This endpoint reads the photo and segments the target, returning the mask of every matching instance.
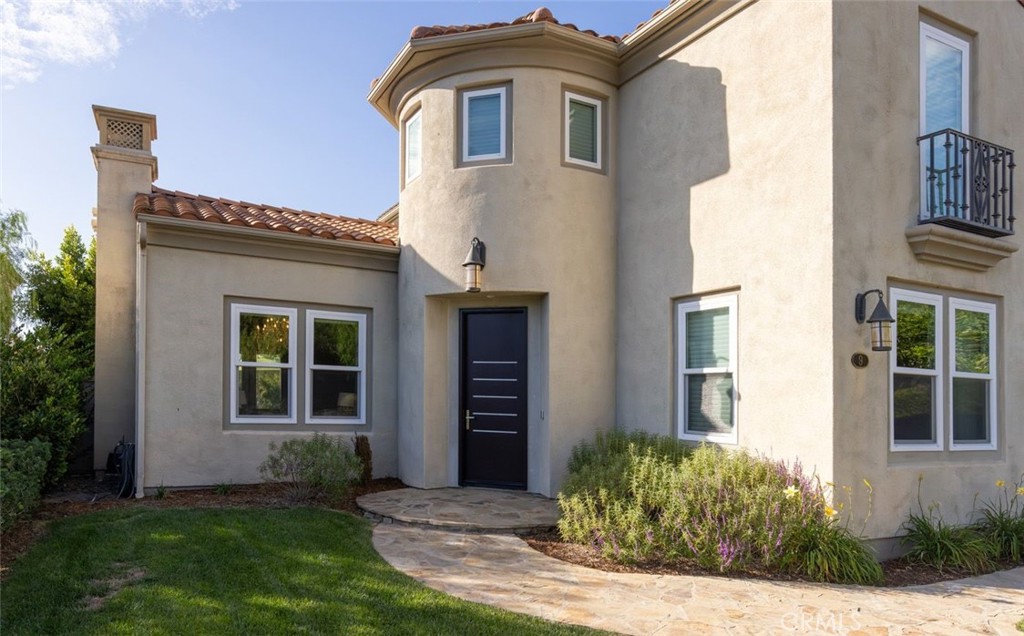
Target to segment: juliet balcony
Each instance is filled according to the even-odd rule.
[[[937,224],[992,238],[1002,237],[1014,234],[1014,151],[952,129],[944,129],[918,138],[923,167],[920,224]]]

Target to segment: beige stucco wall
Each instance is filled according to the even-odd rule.
[[[96,241],[95,396],[94,469],[105,470],[108,455],[122,438],[134,442],[136,337],[135,332],[136,276],[136,222],[131,210],[135,194],[150,190],[155,175],[156,159],[148,151],[134,150],[101,144],[92,148],[97,174]]]
[[[451,322],[459,307],[478,305],[530,306],[531,332],[529,491],[553,495],[561,484],[571,446],[614,424],[614,316],[615,236],[613,176],[561,165],[562,88],[565,84],[607,97],[605,116],[616,121],[616,95],[612,85],[586,75],[555,68],[491,68],[448,75],[439,67],[433,80],[406,95],[398,120],[402,121],[416,108],[422,108],[423,173],[400,192],[401,231],[399,350],[400,477],[411,486],[436,487],[457,484],[457,440],[452,433],[452,415],[457,411],[458,387],[451,346],[458,335]],[[512,82],[512,163],[500,165],[456,167],[456,91],[460,86]],[[464,275],[461,265],[474,235],[487,244],[482,294],[472,296],[461,291]],[[613,157],[616,137],[604,140]],[[502,64],[516,64],[515,54],[508,53]],[[548,386],[535,387],[536,380],[553,378]],[[537,338],[548,344],[541,358]]]
[[[348,437],[363,432],[370,438],[375,476],[396,475],[397,281],[393,266],[395,255],[377,255],[379,261],[391,260],[393,271],[360,268],[358,257],[348,266],[315,262],[333,258],[323,241],[306,240],[306,244],[319,246],[321,251],[314,258],[301,240],[274,247],[272,236],[262,242],[250,231],[243,237],[215,236],[212,241],[222,249],[233,241],[240,241],[232,253],[206,251],[198,244],[203,230],[162,229],[147,223],[145,255],[146,319],[143,396],[144,484],[146,488],[259,482],[258,466],[267,456],[269,443],[312,434],[294,432],[295,425],[267,425],[265,432],[252,425],[249,430],[225,430],[226,344],[231,339],[226,324],[226,297],[245,299],[258,304],[261,300],[314,305],[320,308],[352,309],[370,311],[369,423],[362,426],[336,426],[331,433]]]
[[[659,52],[665,59],[620,86],[618,177],[619,224],[617,421],[621,427],[674,435],[677,430],[675,383],[675,300],[738,290],[738,445],[791,461],[797,459],[828,481],[833,474],[832,292],[832,202],[831,4],[757,2],[704,35]]]
[[[1024,147],[1024,74],[1020,68],[1024,55],[1024,9],[1015,2],[981,2],[865,3],[843,1],[834,6],[834,191],[835,255],[833,270],[835,431],[836,481],[858,486],[865,477],[875,486],[873,513],[866,530],[870,537],[893,537],[910,509],[916,509],[917,479],[922,475],[922,503],[939,502],[946,522],[968,521],[976,494],[994,495],[994,480],[1016,481],[1024,471],[1024,393],[1020,379],[1024,368],[1024,349],[1017,335],[1024,331],[1024,253],[1018,252],[985,273],[917,261],[904,235],[906,228],[915,225],[919,201],[917,137],[919,133],[919,21],[924,10],[972,37],[971,134],[1021,152]],[[1000,356],[999,447],[997,451],[889,453],[889,381],[887,355],[869,352],[871,365],[859,371],[850,364],[850,354],[869,349],[867,330],[852,321],[853,297],[859,291],[888,286],[934,289],[943,293],[974,292],[999,303],[998,352]],[[1015,205],[1018,216],[1024,208],[1021,181],[1017,174]],[[857,519],[867,513],[862,499]]]

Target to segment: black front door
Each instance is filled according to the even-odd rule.
[[[461,439],[460,480],[463,485],[526,489],[527,480],[527,313],[525,308],[461,310],[460,428]]]

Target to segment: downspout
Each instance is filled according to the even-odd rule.
[[[135,461],[135,498],[144,498],[145,450],[145,409],[146,347],[146,241],[147,227],[144,221],[139,221],[137,225],[136,301],[135,330],[136,335],[135,350],[136,371],[135,386],[135,402],[136,406],[135,421],[136,456]]]

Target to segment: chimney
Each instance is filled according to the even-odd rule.
[[[94,467],[98,473],[106,468],[108,455],[120,440],[134,441],[135,429],[136,309],[136,279],[137,235],[136,220],[132,211],[135,194],[150,192],[157,177],[157,159],[150,151],[152,140],[157,138],[155,115],[93,105],[93,111],[99,134],[99,142],[91,149],[98,176],[97,204],[95,209],[96,255],[95,402]]]

